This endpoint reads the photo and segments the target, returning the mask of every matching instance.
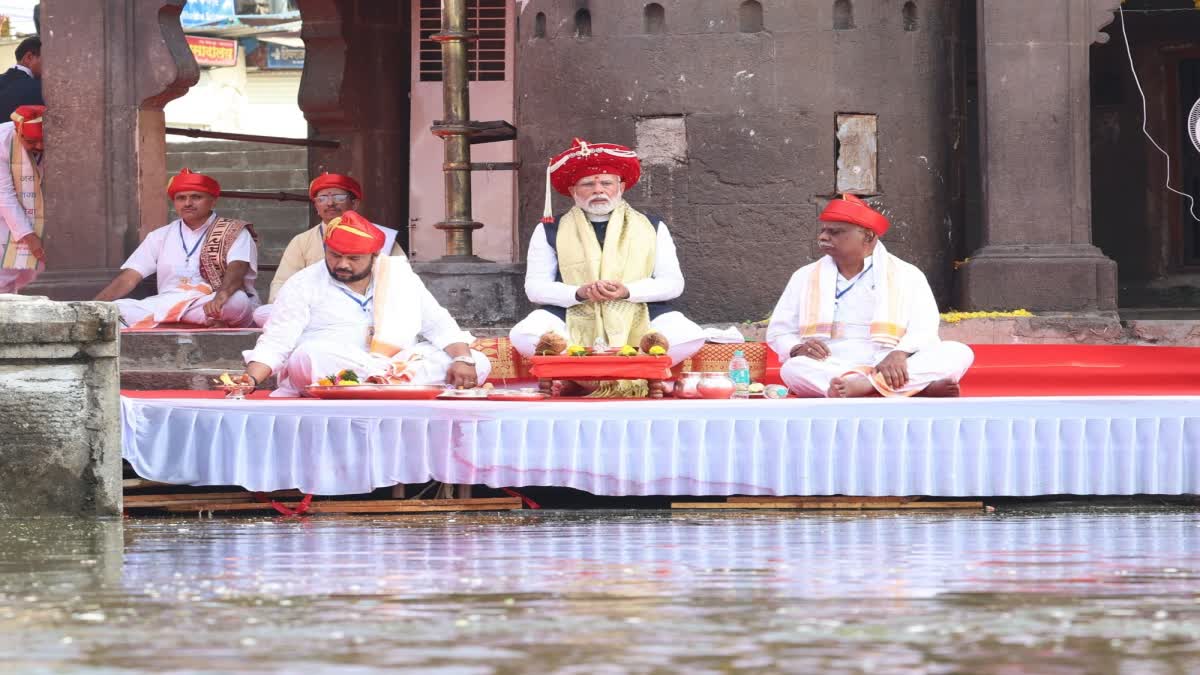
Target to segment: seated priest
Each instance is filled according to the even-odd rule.
[[[179,219],[150,233],[123,265],[120,273],[94,300],[117,303],[123,325],[134,328],[152,328],[163,323],[178,323],[201,327],[246,327],[251,325],[253,311],[260,303],[254,287],[257,270],[256,236],[250,223],[240,220],[219,216],[213,209],[220,195],[220,186],[216,180],[185,168],[170,180],[167,190]],[[158,293],[142,300],[124,298],[145,278],[156,274]]]
[[[959,382],[973,361],[973,352],[964,344],[938,339],[939,314],[931,289],[922,271],[890,254],[879,239],[889,229],[889,220],[852,194],[831,201],[822,213],[817,243],[824,256],[794,273],[773,312],[766,339],[783,364],[780,376],[794,394],[810,397],[915,396],[947,397],[959,395]]]
[[[642,168],[635,152],[626,147],[607,143],[592,144],[576,138],[571,148],[552,159],[548,174],[545,217],[533,232],[528,251],[525,289],[530,301],[541,306],[511,329],[511,344],[524,356],[561,353],[570,343],[590,348],[601,340],[609,349],[630,345],[648,352],[652,346],[662,346],[675,364],[691,356],[705,344],[704,330],[669,305],[681,295],[685,285],[674,243],[667,226],[660,218],[641,213],[623,200],[624,193],[638,182]],[[549,188],[574,199],[574,207],[556,219],[552,217]]]
[[[326,224],[323,260],[296,273],[280,291],[272,316],[253,350],[243,353],[247,366],[240,381],[257,386],[273,373],[278,373],[278,388],[272,396],[295,396],[303,393],[306,387],[348,368],[364,383],[370,377],[383,383],[433,384],[443,382],[464,389],[484,383],[492,368],[487,357],[468,348],[473,339],[436,300],[402,257],[379,256],[387,238],[380,229],[352,210]]]
[[[325,173],[310,182],[309,194],[314,208],[321,220],[319,224],[293,237],[285,248],[270,286],[268,302],[274,303],[284,283],[296,273],[324,259],[324,232],[330,221],[348,211],[360,213],[363,194],[362,186],[352,177],[340,174]],[[377,228],[385,234],[384,250],[388,256],[403,258],[405,253],[396,240],[397,230],[375,224]],[[254,324],[262,327],[269,318],[273,308],[273,304],[265,304],[254,310]]]

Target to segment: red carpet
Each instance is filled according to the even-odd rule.
[[[971,397],[1006,396],[1132,395],[1200,395],[1200,347],[1170,347],[1048,344],[1044,345],[1013,344],[1009,345],[986,344],[972,346],[976,356],[975,363],[961,383],[963,395]],[[141,398],[221,398],[224,394],[218,391],[122,391],[123,395]],[[777,381],[777,365],[769,363],[767,381]],[[267,392],[254,392],[252,398],[267,398]]]

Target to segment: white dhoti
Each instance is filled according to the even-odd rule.
[[[272,304],[264,304],[253,310],[252,317],[253,325],[257,327],[264,327],[269,319],[271,315],[274,305]]]
[[[191,292],[178,292],[169,292],[151,296],[141,300],[121,299],[115,301],[123,322],[129,327],[137,327],[139,323],[147,327],[159,323],[182,323],[203,326],[209,322],[203,307],[215,297],[215,292],[200,297]],[[246,327],[250,325],[255,302],[242,290],[238,290],[226,302],[218,319],[231,327]]]
[[[663,335],[670,344],[668,351],[674,365],[694,355],[703,345],[705,341],[704,329],[677,311],[665,313],[652,320],[650,324],[651,328]],[[534,311],[510,330],[510,341],[520,354],[525,357],[532,356],[539,339],[547,332],[553,331],[569,342],[565,320],[546,310],[540,309]]]
[[[834,346],[834,355],[824,360],[817,360],[804,356],[791,357],[782,365],[781,376],[784,382],[795,395],[806,397],[826,397],[832,381],[865,366],[873,367],[890,353],[891,349],[879,349],[867,360],[860,358],[846,358],[845,351]],[[930,384],[945,379],[959,382],[973,362],[973,352],[966,344],[950,341],[943,341],[921,349],[909,357],[907,363],[909,378],[908,383],[896,391],[902,395],[908,395],[922,390]],[[867,341],[863,341],[868,348],[875,347]]]
[[[0,269],[0,294],[13,294],[18,293],[21,289],[34,281],[41,270],[35,269]]]
[[[292,352],[278,375],[278,388],[270,395],[280,397],[300,395],[306,387],[316,383],[318,379],[335,374],[344,369],[353,370],[361,378],[384,374],[393,361],[408,361],[407,371],[413,374],[412,384],[443,384],[453,357],[428,342],[421,342],[391,358],[371,353],[361,348],[348,348],[345,344],[316,340],[301,342]],[[475,362],[478,384],[484,383],[491,372],[491,362],[485,354],[472,350],[471,355]]]

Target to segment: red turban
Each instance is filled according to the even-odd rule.
[[[363,196],[363,192],[360,184],[354,179],[345,175],[328,173],[324,173],[311,182],[309,190],[310,199],[315,199],[317,195],[321,190],[329,188],[340,188],[350,193],[357,199],[361,200]]]
[[[43,139],[43,116],[47,108],[42,105],[23,105],[16,108],[10,116],[17,132],[23,137],[32,140]]]
[[[377,253],[383,248],[386,238],[384,232],[354,211],[349,210],[325,225],[325,247],[343,255],[361,255]]]
[[[857,225],[873,231],[880,236],[884,235],[890,227],[890,221],[879,212],[873,209],[864,201],[855,195],[847,193],[840,199],[832,199],[821,214],[819,220],[829,222],[842,222]]]
[[[640,162],[635,152],[629,148],[621,145],[605,143],[592,144],[575,137],[571,148],[551,159],[549,171],[551,183],[556,191],[564,195],[570,195],[569,191],[580,179],[597,174],[613,174],[619,176],[625,184],[625,189],[630,189],[638,182],[641,172]]]
[[[173,198],[177,193],[194,191],[206,193],[216,197],[220,197],[220,186],[218,182],[209,176],[193,172],[189,169],[183,168],[180,173],[170,179],[167,188],[168,195]]]

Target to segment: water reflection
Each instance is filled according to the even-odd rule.
[[[0,659],[14,672],[242,672],[649,673],[658,672],[999,673],[1200,672],[1200,595],[1198,591],[1200,517],[1189,511],[1162,509],[1017,510],[995,515],[584,512],[447,515],[333,520],[148,520],[121,522],[0,521]]]

